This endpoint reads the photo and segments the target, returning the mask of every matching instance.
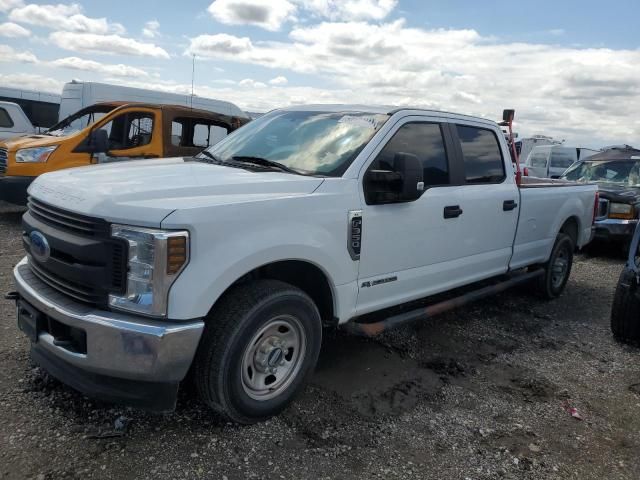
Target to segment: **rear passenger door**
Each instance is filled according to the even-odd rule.
[[[517,225],[519,208],[519,192],[514,180],[512,169],[505,169],[505,161],[496,130],[488,127],[469,124],[457,123],[450,125],[457,155],[462,161],[464,173],[463,185],[459,193],[459,206],[463,213],[459,216],[457,225],[459,238],[456,242],[459,258],[464,260],[465,271],[459,270],[460,279],[467,283],[507,272]]]

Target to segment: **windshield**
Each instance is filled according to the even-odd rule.
[[[637,187],[640,186],[640,161],[617,160],[611,161],[586,161],[576,164],[567,170],[564,175],[565,179],[583,183],[590,182],[607,183]]]
[[[306,175],[341,176],[359,153],[390,116],[386,115],[357,112],[278,111],[274,111],[251,122],[208,149],[209,154],[223,162],[246,159],[260,159],[280,164],[287,168]]]
[[[81,130],[85,128],[103,117],[108,113],[116,108],[116,106],[110,105],[92,105],[92,106],[79,110],[78,112],[65,118],[45,132],[45,134],[56,136],[66,136]]]

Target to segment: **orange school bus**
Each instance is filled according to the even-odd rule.
[[[78,111],[52,127],[43,134],[15,137],[0,143],[0,200],[21,205],[26,204],[28,186],[39,175],[56,170],[99,163],[137,159],[195,155],[250,120],[244,117],[235,117],[183,106],[136,103],[109,102],[96,104]]]

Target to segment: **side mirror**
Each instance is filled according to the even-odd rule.
[[[415,155],[404,153],[396,153],[394,160],[393,170],[370,170],[366,173],[365,180],[365,194],[367,204],[383,204],[413,201],[420,197],[424,189],[423,174],[422,164]]]
[[[504,110],[503,111],[503,122],[506,122],[507,124],[512,122],[515,116],[515,110],[511,109],[506,109]]]

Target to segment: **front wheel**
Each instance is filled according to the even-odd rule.
[[[208,319],[196,357],[194,369],[196,386],[202,399],[213,409],[235,422],[246,424],[258,422],[276,414],[284,409],[303,386],[315,367],[320,350],[322,330],[320,315],[313,301],[302,291],[288,284],[274,280],[261,280],[233,287],[220,301]]]
[[[571,272],[575,247],[571,237],[563,233],[559,233],[554,244],[550,258],[543,266],[544,274],[539,278],[537,286],[537,291],[543,298],[550,299],[557,298],[563,291],[569,278]]]

